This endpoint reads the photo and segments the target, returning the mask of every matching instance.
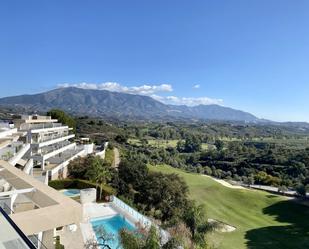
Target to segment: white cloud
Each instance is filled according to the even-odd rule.
[[[199,86],[201,85],[197,84],[192,87],[195,89],[199,89],[201,87]]]
[[[120,92],[132,94],[142,95],[146,95],[151,97],[161,102],[166,104],[181,105],[193,106],[200,105],[206,105],[215,104],[222,105],[224,100],[220,99],[216,99],[205,97],[196,97],[198,98],[190,97],[164,96],[159,95],[156,93],[164,93],[173,91],[172,85],[168,84],[152,85],[145,84],[140,86],[136,86],[128,87],[120,84],[116,82],[107,82],[103,83],[75,83],[71,84],[71,83],[58,84],[58,87],[76,87],[84,89],[105,90],[116,92]],[[198,89],[201,85],[196,85],[192,88]]]
[[[223,104],[223,100],[221,99],[216,99],[205,97],[196,97],[198,98],[190,97],[183,97],[171,96],[167,96],[169,97],[165,97],[164,101],[162,101],[162,102],[170,104],[179,105],[195,106],[200,105],[205,105],[216,104],[221,105]]]
[[[147,95],[151,95],[160,92],[172,92],[173,90],[172,86],[170,84],[150,85],[145,84],[140,86],[134,86],[130,87],[124,86],[116,82],[104,82],[106,83],[101,83],[97,84],[93,83],[76,83],[72,84],[66,83],[62,84],[58,84],[58,87],[76,87],[86,89],[105,90],[117,92],[121,92],[133,94]]]

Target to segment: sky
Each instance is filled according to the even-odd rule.
[[[59,87],[75,86],[85,88],[110,90],[151,96],[165,103],[194,105],[201,104],[218,104],[250,112],[259,117],[279,121],[309,121],[309,0],[196,0],[192,1],[172,0],[109,1],[101,0],[84,1],[80,0],[26,0],[1,0],[0,8],[0,97],[42,92]]]

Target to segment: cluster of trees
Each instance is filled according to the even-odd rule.
[[[150,230],[150,234],[143,238],[134,234],[123,231],[122,236],[125,249],[135,248],[178,248],[177,246],[181,245],[185,248],[207,248],[206,234],[213,228],[207,221],[204,208],[189,200],[188,195],[188,187],[182,178],[175,174],[166,174],[149,171],[146,163],[139,159],[137,155],[128,153],[126,157],[119,165],[117,178],[114,179],[114,187],[118,189],[118,195],[128,203],[129,203],[143,213],[155,219],[163,227],[169,230],[173,237],[171,241],[163,247],[161,247],[158,234]],[[140,245],[136,247],[130,247],[131,244]],[[127,240],[131,242],[126,246]],[[150,240],[152,247],[149,246]]]
[[[76,128],[77,124],[76,120],[72,117],[64,112],[64,111],[57,109],[52,109],[46,113],[48,114],[46,115],[53,117],[51,118],[56,119],[61,123],[65,124],[71,128],[73,128],[74,132],[76,132]]]
[[[197,152],[201,150],[202,143],[201,139],[197,136],[193,135],[188,135],[183,142],[181,139],[177,144],[177,150],[180,152],[188,153],[192,153]]]
[[[179,140],[176,148],[172,147],[158,147],[152,146],[145,142],[140,145],[135,145],[125,144],[125,148],[138,155],[140,160],[153,165],[162,164],[167,164],[177,168],[182,168],[192,172],[201,173],[224,179],[232,179],[236,181],[241,181],[247,184],[256,184],[286,187],[295,187],[301,184],[305,186],[309,183],[309,148],[297,148],[284,144],[277,144],[269,142],[229,141],[216,140],[211,144],[207,150],[201,150],[201,140],[196,136],[189,135],[185,140]]]
[[[212,143],[223,138],[231,138],[241,140],[251,140],[256,138],[265,139],[271,138],[280,139],[301,138],[308,135],[309,131],[305,128],[300,130],[299,127],[291,125],[281,125],[281,126],[269,124],[267,125],[249,124],[222,122],[168,122],[164,123],[148,122],[131,122],[111,121],[88,119],[87,123],[92,120],[93,128],[98,128],[97,125],[100,121],[104,123],[112,124],[113,128],[118,128],[121,132],[123,134],[140,139],[146,138],[147,139],[176,140],[184,140],[189,135],[196,135],[205,143]]]
[[[147,165],[135,157],[133,158],[128,158],[121,161],[118,171],[118,178],[115,180],[114,185],[118,190],[118,195],[122,196],[127,201],[132,204],[144,213],[153,217],[165,223],[171,222],[179,218],[187,205],[188,201],[187,195],[188,193],[188,189],[184,181],[175,174],[166,174],[151,172],[148,169]]]
[[[178,249],[179,245],[185,248],[207,248],[207,243],[206,234],[214,228],[207,221],[204,208],[189,200],[188,195],[188,187],[182,178],[175,174],[167,174],[150,172],[145,162],[139,158],[137,154],[127,151],[127,155],[121,162],[117,171],[112,169],[110,164],[103,160],[99,157],[90,155],[84,158],[78,158],[70,162],[68,168],[70,178],[86,179],[92,181],[102,190],[102,186],[108,184],[114,187],[118,191],[118,196],[137,209],[141,212],[153,218],[155,223],[159,224],[170,232],[172,239],[163,246],[158,229],[152,228],[144,232],[142,237],[140,230],[138,234],[122,231],[120,235],[124,249],[151,248]],[[109,248],[109,240],[112,239],[103,230],[101,239],[99,244],[95,241],[88,241],[86,244],[87,248]]]
[[[279,186],[294,187],[300,184],[307,185],[309,182],[309,149],[292,149],[286,146],[267,143],[255,143],[233,142],[229,142],[224,150],[210,150],[200,153],[199,162],[203,167],[199,169],[204,173],[215,176],[219,178],[232,178],[238,181],[247,181],[253,178],[255,183],[266,185]]]
[[[102,199],[103,186],[111,182],[112,178],[115,173],[114,169],[110,166],[112,165],[108,163],[99,156],[90,155],[86,157],[79,157],[69,163],[68,167],[69,177],[79,179],[84,179],[89,180],[95,183],[97,187],[100,191],[99,195],[99,199]]]
[[[209,248],[206,238],[206,234],[215,229],[216,225],[209,223],[205,215],[205,211],[204,207],[200,205],[196,205],[194,202],[190,202],[183,215],[182,220],[177,222],[174,226],[167,228],[168,232],[172,237],[168,242],[164,241],[157,228],[153,226],[148,230],[140,230],[136,233],[123,230],[120,233],[121,242],[124,249],[177,249],[181,248],[188,249],[204,249]]]
[[[308,186],[309,170],[308,150],[309,146],[307,138],[309,134],[306,129],[299,129],[291,125],[261,125],[234,123],[188,123],[180,122],[152,123],[145,122],[137,123],[104,121],[87,118],[78,120],[78,128],[81,133],[86,135],[96,131],[102,132],[107,140],[113,141],[120,146],[131,151],[135,151],[144,162],[152,164],[165,164],[195,172],[205,173],[220,178],[232,179],[247,183],[254,182],[260,184],[288,187],[294,187],[300,185]],[[176,147],[159,148],[147,143],[149,139],[171,139],[179,141]],[[128,138],[138,138],[141,142],[141,146],[128,144]],[[208,144],[208,150],[201,150],[202,143]],[[94,141],[99,140],[99,135],[95,133]],[[89,120],[93,120],[93,125],[88,125]]]

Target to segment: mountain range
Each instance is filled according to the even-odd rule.
[[[80,115],[98,116],[128,119],[159,120],[170,119],[191,119],[206,120],[229,121],[256,122],[263,121],[249,113],[218,105],[208,105],[188,106],[168,105],[160,102],[148,96],[128,94],[127,93],[113,92],[105,90],[98,90],[84,89],[71,87],[60,88],[37,94],[16,96],[0,98],[0,106],[9,107],[21,108],[26,111],[31,112],[44,112],[54,108],[58,108],[73,114]]]

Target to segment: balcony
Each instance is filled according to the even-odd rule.
[[[24,144],[21,142],[10,142],[8,145],[0,150],[0,159],[3,160],[8,161],[13,165],[15,165],[25,154],[30,148],[30,145],[28,144]]]
[[[84,153],[84,149],[82,147],[78,147],[78,148],[68,150],[60,154],[62,155],[58,156],[55,156],[48,159],[48,165],[46,165],[45,170],[52,170],[52,174],[53,174],[58,170],[68,165],[69,162],[75,158],[82,155]]]
[[[24,123],[20,125],[20,130],[30,130],[34,133],[36,132],[40,132],[41,130],[48,129],[63,127],[64,128],[68,128],[68,126],[66,126],[60,123],[48,123],[34,124]]]
[[[0,238],[0,248],[10,248],[31,249],[37,249],[34,245],[21,230],[12,220],[9,216],[4,210],[4,209],[0,207],[0,225],[1,229]]]
[[[71,139],[75,137],[75,134],[65,134],[67,135],[59,134],[61,135],[57,135],[46,137],[45,137],[38,142],[32,145],[39,147],[39,148],[51,145],[57,143],[65,141]]]

